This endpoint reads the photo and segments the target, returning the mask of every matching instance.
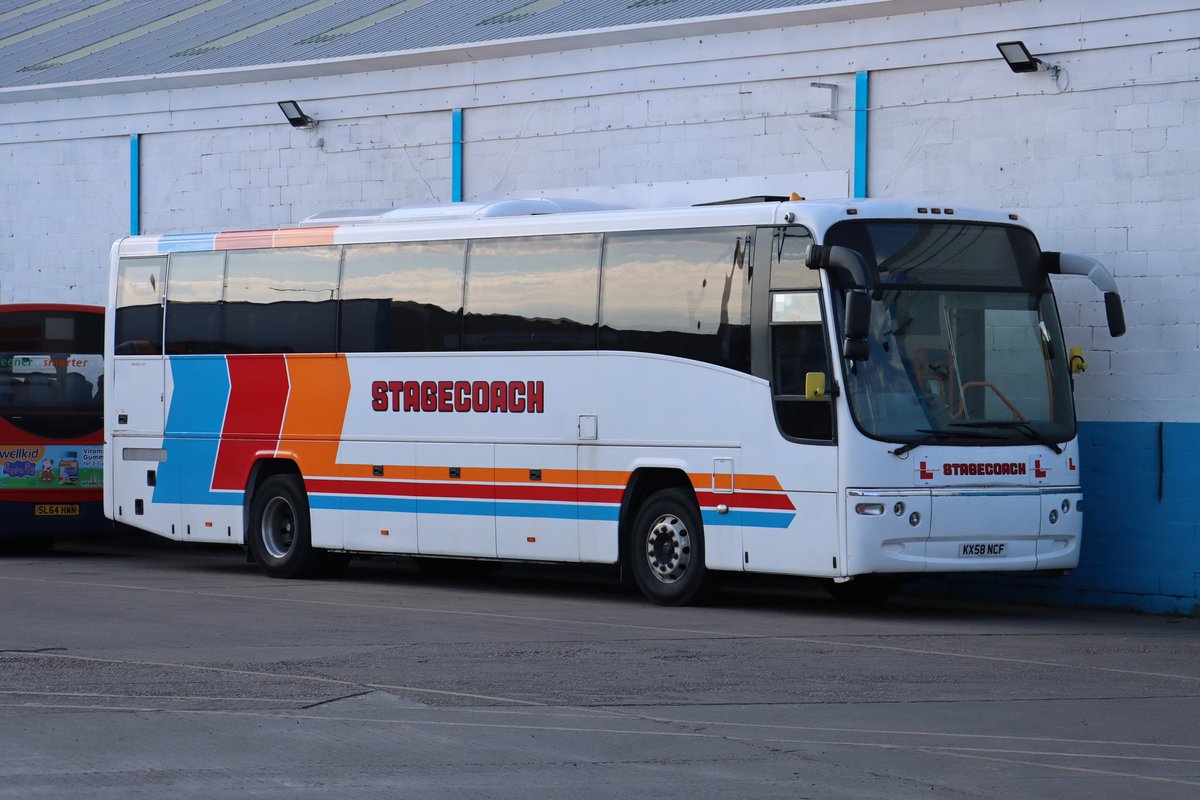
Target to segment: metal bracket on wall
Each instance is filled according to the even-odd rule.
[[[838,84],[822,82],[810,82],[810,88],[818,91],[810,92],[810,108],[816,108],[821,99],[821,93],[828,92],[828,110],[822,111],[810,111],[808,116],[818,118],[837,119]]]

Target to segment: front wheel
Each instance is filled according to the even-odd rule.
[[[704,562],[703,531],[698,509],[690,494],[680,489],[666,489],[654,493],[643,503],[634,521],[628,553],[636,583],[644,595],[653,602],[663,605],[685,605],[699,599],[706,591],[709,581]]]
[[[321,565],[320,553],[312,548],[308,501],[299,477],[290,475],[276,475],[267,479],[255,494],[251,508],[249,546],[256,562],[268,576],[280,578],[295,578],[313,575]]]

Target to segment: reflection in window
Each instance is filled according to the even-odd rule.
[[[466,243],[461,241],[351,245],[346,248],[341,295],[340,348],[346,352],[402,352],[459,350],[461,346],[461,304]]]
[[[595,349],[596,305],[602,236],[598,234],[581,235],[472,240],[469,254],[464,327],[464,347],[471,350],[530,350]]]
[[[776,231],[772,240],[770,285],[772,289],[820,288],[819,270],[808,269],[806,262],[806,249],[813,241],[810,233],[802,226],[794,226]]]
[[[659,353],[712,363],[746,372],[750,371],[748,273],[745,267],[749,230],[726,228],[663,232],[633,232],[610,234],[606,240],[601,306],[601,348]]]
[[[279,249],[229,251],[228,258],[224,311],[224,351],[231,353],[333,352],[335,348],[336,295],[341,247],[296,247]]]
[[[121,259],[118,269],[115,319],[115,354],[120,355],[157,355],[162,353],[162,312],[161,299],[163,272],[167,261],[166,257]]]
[[[181,252],[170,255],[167,291],[166,347],[168,354],[222,353],[223,349],[222,329],[225,252]]]

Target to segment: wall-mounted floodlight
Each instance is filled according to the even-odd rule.
[[[1055,64],[1049,64],[1032,55],[1022,40],[997,43],[997,47],[1010,69],[1015,73],[1028,73],[1046,70],[1057,85],[1062,68]]]
[[[317,121],[304,113],[296,101],[289,100],[287,101],[279,101],[278,104],[290,125],[299,129],[309,129],[317,127]]]

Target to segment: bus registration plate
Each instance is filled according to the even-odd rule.
[[[79,516],[80,512],[80,508],[78,504],[36,504],[34,511],[35,516]]]
[[[960,545],[959,558],[996,557],[1005,557],[1007,547],[1006,543],[968,543]]]

